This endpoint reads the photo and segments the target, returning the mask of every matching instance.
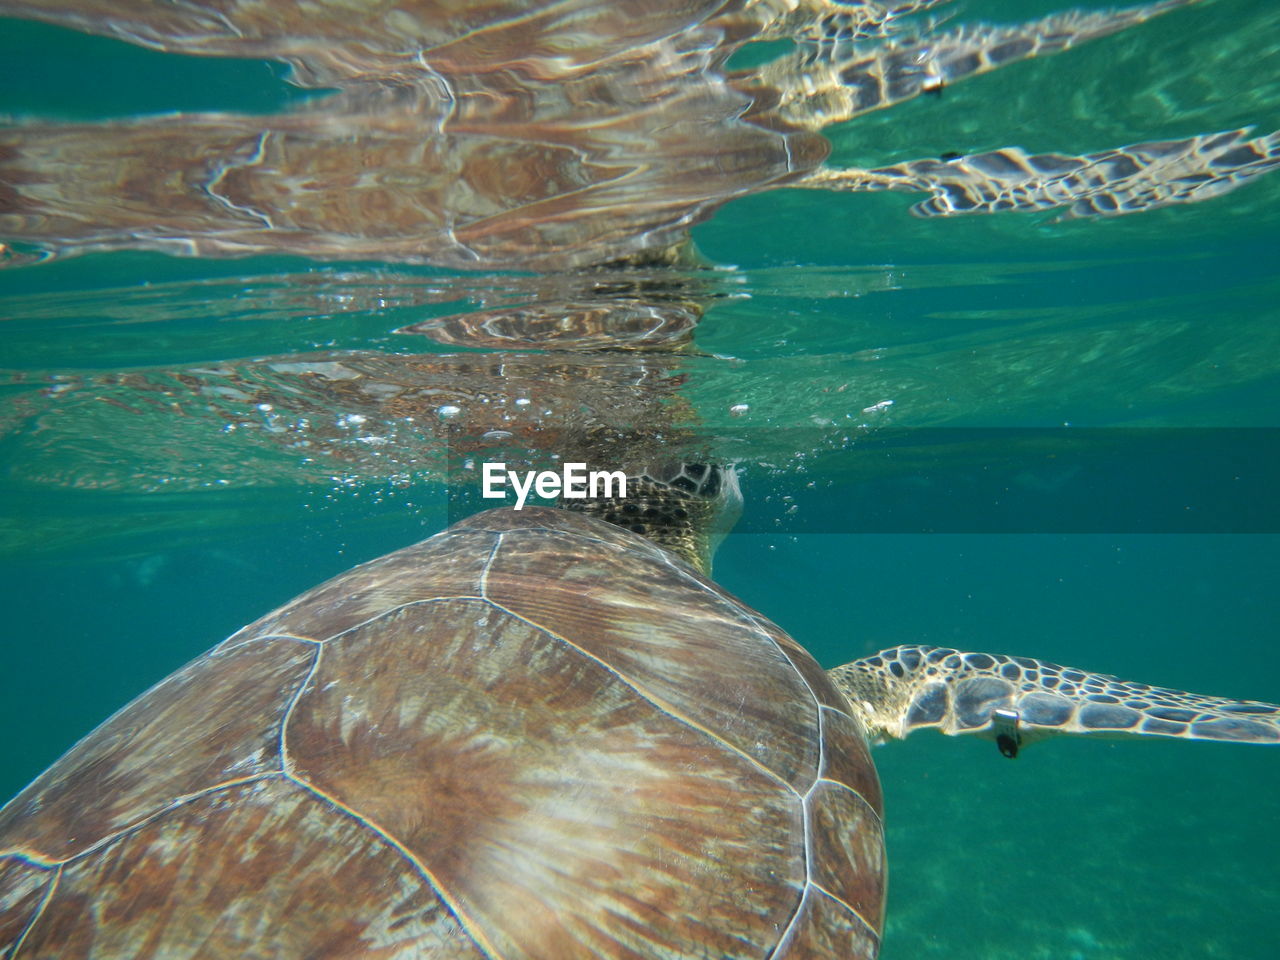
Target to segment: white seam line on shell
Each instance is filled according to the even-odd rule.
[[[307,638],[291,638],[313,643],[321,649],[327,644],[392,614],[396,613],[408,607],[422,604],[442,602],[454,600],[469,600],[484,601],[484,597],[468,594],[457,594],[444,596],[427,597],[406,601],[387,608],[323,640],[314,640]],[[235,649],[243,645],[256,642],[260,639],[265,639],[269,637],[265,634],[263,638],[256,638],[237,644],[232,648],[226,649]]]
[[[663,552],[660,557],[672,570],[710,596],[721,606],[733,611],[748,622],[756,634],[768,642],[778,653],[787,667],[794,673],[810,696],[818,719],[819,747],[819,765],[815,770],[815,782],[821,771],[822,754],[821,733],[822,727],[821,714],[822,704],[819,700],[816,693],[783,648],[763,627],[758,617],[748,611],[743,607],[730,601],[703,582],[675,564],[670,557]],[[806,796],[812,789],[812,785],[800,796]]]
[[[520,537],[537,533],[550,533],[594,543],[601,544],[617,548],[617,544],[605,539],[574,531],[567,531],[559,528],[539,526],[531,526],[506,530],[498,532],[500,536]]]
[[[717,604],[745,618],[753,630],[773,647],[795,674],[811,697],[817,718],[819,745],[819,764],[815,772],[814,783],[802,794],[780,776],[743,751],[739,750],[717,735],[680,714],[603,661],[564,638],[509,610],[507,612],[571,645],[612,672],[638,692],[673,716],[702,731],[735,752],[749,760],[785,786],[800,799],[805,838],[805,886],[795,910],[791,916],[776,949],[770,952],[769,957],[774,957],[790,935],[803,912],[811,882],[812,857],[810,817],[806,798],[816,785],[823,760],[821,703],[811,686],[776,640],[763,629],[759,619],[717,593],[701,580],[677,565],[665,551],[658,550],[655,555],[681,578],[712,597]]]
[[[820,884],[815,882],[813,888],[847,910],[863,924],[879,942],[881,938],[880,935],[872,925],[855,909],[841,898],[830,891]]]
[[[819,748],[817,774],[812,785],[801,797],[802,824],[804,837],[805,867],[805,883],[800,900],[779,937],[778,944],[770,956],[774,956],[779,948],[791,939],[809,895],[809,890],[817,885],[813,878],[813,862],[814,858],[812,828],[812,818],[809,803],[810,797],[817,786],[825,769],[825,747],[823,741],[823,731],[824,725],[820,703],[817,710],[818,726],[817,733]]]
[[[799,919],[810,896],[810,892],[815,886],[806,882],[801,895],[799,903],[790,918],[779,937],[776,946],[766,955],[766,960],[774,960],[781,955],[789,946],[795,934],[795,929]]]
[[[760,619],[741,605],[733,603],[686,570],[677,565],[669,555],[663,551],[660,556],[663,562],[682,578],[713,598],[721,606],[734,611],[740,619],[745,619],[757,634],[769,643],[779,654],[785,663],[797,677],[812,699],[815,709],[820,711],[822,705],[816,693],[780,644],[763,628]]]
[[[287,728],[295,707],[317,671],[325,648],[323,643],[317,643],[315,656],[311,668],[293,696],[281,721],[279,736],[280,773],[286,779],[352,817],[355,821],[368,827],[401,853],[419,872],[454,916],[459,924],[477,946],[493,960],[504,960],[501,956],[465,916],[459,905],[434,875],[423,863],[388,832],[369,818],[296,775],[290,769],[286,738]],[[483,597],[445,597],[400,604],[328,638],[332,640],[408,606],[440,600],[467,599],[484,602]]]
[[[263,640],[279,638],[322,644],[364,624],[370,622],[387,613],[392,612],[412,603],[440,600],[454,599],[454,596],[438,596],[409,601],[383,611],[328,638],[320,640],[309,637],[303,637],[287,633],[268,633],[259,635],[240,642],[230,647],[223,648],[219,645],[212,648],[220,653],[225,653],[245,645]],[[392,557],[396,556],[404,551],[415,549],[438,539],[449,531],[442,531],[422,541],[392,553],[365,561],[350,568],[333,579],[343,578],[362,570],[371,569],[383,564]],[[298,600],[312,592],[308,591],[287,603],[281,609],[286,609],[295,606]],[[472,598],[465,596],[461,598]]]
[[[675,720],[703,734],[749,762],[754,767],[788,790],[799,799],[804,799],[798,790],[779,774],[745,751],[735,746],[713,731],[681,712],[673,705],[654,694],[607,662],[569,639],[495,601],[486,600],[492,607],[526,624],[573,649],[586,658],[598,664],[641,697]]]
[[[48,857],[36,851],[18,846],[0,849],[0,859],[8,858],[20,861],[40,870],[53,870],[67,861]]]
[[[271,770],[249,776],[221,782],[193,793],[181,795],[133,822],[107,835],[80,851],[61,860],[47,860],[47,867],[61,867],[75,862],[117,842],[124,839],[169,812],[209,795],[247,784],[280,778],[282,771]]]
[[[820,774],[819,779],[825,782],[837,785],[852,793],[862,801],[868,811],[873,815],[883,828],[883,819],[862,793],[851,786],[840,781],[833,780]],[[829,711],[838,715],[848,718],[848,715],[827,705],[822,705],[820,711]],[[867,739],[863,738],[865,744]]]
[[[287,707],[280,721],[279,733],[277,738],[280,772],[293,779],[287,747],[287,729],[295,708],[312,679],[317,672],[324,652],[324,645],[316,644],[312,665],[291,698]]]
[[[816,885],[813,876],[815,854],[813,844],[813,818],[810,801],[826,769],[826,753],[824,739],[825,724],[820,703],[817,703],[817,735],[819,750],[817,773],[813,782],[802,798],[802,822],[804,831],[805,873],[806,889]],[[786,927],[788,931],[797,922],[800,914],[798,910]]]
[[[445,886],[421,860],[389,831],[372,819],[311,783],[286,772],[285,777],[296,785],[375,834],[400,854],[426,881],[474,944],[491,960],[505,960],[502,956],[461,908],[461,904],[449,894]]]
[[[214,651],[218,651],[220,655],[261,640],[278,639],[285,639],[314,644],[318,646],[319,642],[307,638],[303,638],[282,634],[278,635],[272,634],[241,642],[224,650],[214,647],[195,661],[189,662],[173,673],[159,681],[145,692],[149,694],[179,680],[187,674],[203,657],[208,656]],[[114,719],[132,706],[132,701],[122,706],[102,722],[101,726],[107,725]],[[198,792],[177,798],[171,803],[178,804],[186,798],[199,796],[203,791]],[[103,840],[120,835],[122,832],[132,829],[132,825],[122,828]],[[104,841],[100,841],[87,849],[96,849]],[[50,863],[68,862],[75,857],[60,861],[50,861]],[[136,822],[145,823],[150,817],[145,817]],[[242,782],[239,780],[225,781],[232,784]],[[7,808],[9,803],[0,806],[0,810]]]
[[[720,595],[701,580],[675,564],[669,556],[663,554],[662,560],[681,577],[712,596],[718,603],[731,609],[736,606],[758,635],[764,638],[778,653],[794,673],[811,697],[817,718],[817,731],[819,746],[819,758],[814,781],[803,795],[793,789],[801,798],[803,824],[805,836],[805,886],[804,891],[779,940],[778,945],[768,956],[774,957],[792,934],[803,911],[811,884],[812,859],[810,814],[807,801],[821,773],[824,759],[824,749],[822,743],[822,705],[816,693],[780,644],[764,629],[758,618]]]
[[[324,642],[313,638],[283,633],[272,633],[256,636],[239,642],[229,647],[215,647],[210,653],[216,651],[219,656],[226,654],[252,644],[273,640],[289,640],[307,644],[320,645]]]
[[[489,573],[504,539],[505,532],[498,532],[496,539],[491,549],[490,554],[482,570],[479,582],[479,593],[481,599],[488,600],[488,581]]]
[[[883,828],[883,821],[879,815],[862,794],[852,787],[842,782],[823,777],[817,781],[817,783],[828,784],[846,791],[859,799],[865,807],[867,811],[871,813],[877,823]]]
[[[51,900],[61,879],[63,867],[59,863],[39,905],[17,939],[9,955],[9,960],[17,960],[24,943],[30,932],[42,916],[48,904]]]

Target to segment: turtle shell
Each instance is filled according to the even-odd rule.
[[[584,516],[551,509],[493,510],[331,580],[236,634],[123,708],[0,811],[0,955],[9,958],[502,958],[873,957],[878,947],[884,889],[880,791],[860,726],[818,665],[785,633],[642,537]]]

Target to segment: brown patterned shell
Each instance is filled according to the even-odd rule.
[[[817,664],[786,634],[664,552],[632,534],[575,513],[494,510],[325,583],[235,635],[119,711],[0,812],[0,955],[9,960],[96,958],[516,958],[873,957],[878,947],[884,888],[880,789],[859,725]]]

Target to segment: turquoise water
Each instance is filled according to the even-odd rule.
[[[1274,505],[1280,401],[1280,176],[1268,176],[1216,200],[1106,220],[1055,221],[1043,214],[913,220],[907,195],[771,191],[729,202],[692,234],[717,271],[694,277],[713,297],[690,355],[654,361],[648,375],[673,385],[701,424],[697,442],[740,464],[747,512],[716,558],[717,580],[784,626],[827,667],[902,642],[1027,655],[1199,692],[1280,702],[1280,529]],[[537,277],[366,261],[322,263],[292,254],[228,260],[121,251],[0,269],[0,580],[8,622],[0,678],[0,795],[10,796],[115,708],[240,626],[322,579],[444,527],[467,469],[443,460],[437,427],[392,432],[369,399],[307,389],[293,363],[362,363],[391,383],[439,382],[473,397],[494,349],[459,350],[398,329],[528,296]],[[1280,775],[1273,750],[1204,743],[1053,740],[1006,762],[989,742],[922,734],[876,751],[886,796],[891,872],[886,958],[1272,958],[1280,935]],[[828,129],[833,166],[852,167],[1007,146],[1078,152],[1256,124],[1259,134],[1280,128],[1280,16],[1268,3],[1224,0],[1195,6],[1054,58],[1026,62]],[[0,113],[16,120],[95,121],[183,109],[269,114],[306,99],[271,61],[186,57],[9,21],[0,32]],[[571,382],[609,382],[621,360],[503,358],[513,392],[562,374]],[[555,392],[525,436],[534,448],[579,407],[611,401]],[[1025,4],[970,3],[962,19],[1019,20]]]

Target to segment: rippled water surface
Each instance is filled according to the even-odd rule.
[[[324,578],[441,529],[478,506],[476,464],[494,459],[535,466],[613,446],[738,463],[746,512],[716,557],[717,580],[784,626],[827,667],[910,641],[1027,655],[1204,693],[1280,702],[1280,515],[1274,502],[1280,457],[1280,179],[1262,169],[1204,202],[1157,203],[1133,187],[1129,216],[1061,218],[1075,208],[916,218],[911,205],[971,187],[995,150],[1076,156],[1250,128],[1239,143],[1280,130],[1280,12],[1257,0],[1189,4],[1066,51],[935,84],[884,108],[816,120],[786,99],[814,86],[806,60],[780,81],[768,67],[807,49],[804,37],[722,51],[699,33],[656,68],[621,39],[609,83],[524,88],[487,77],[439,115],[398,54],[375,65],[319,40],[291,60],[269,45],[151,42],[159,50],[20,19],[0,27],[0,579],[7,624],[0,659],[0,795],[10,796],[119,705],[240,626]],[[1270,960],[1280,937],[1280,781],[1274,749],[1182,742],[1053,740],[1006,762],[989,742],[924,734],[875,752],[886,795],[891,876],[885,958]],[[1056,4],[982,1],[922,13],[936,39],[971,22],[1019,23],[1054,13]],[[893,171],[916,185],[861,179],[856,190],[812,189],[814,171]],[[515,46],[513,59],[534,75],[542,61]],[[932,181],[906,163],[936,157]]]

